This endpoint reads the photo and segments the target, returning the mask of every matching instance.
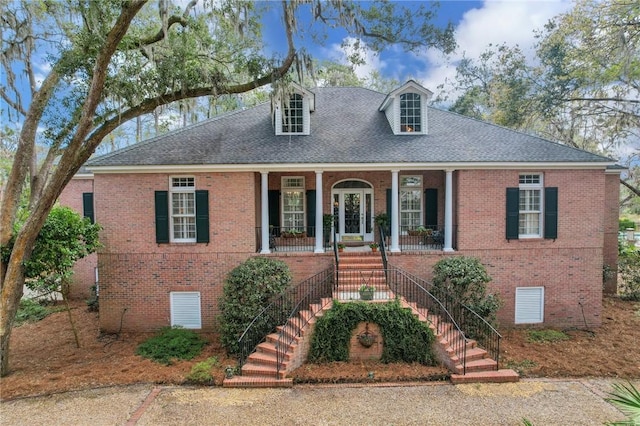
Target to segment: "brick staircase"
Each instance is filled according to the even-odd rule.
[[[315,322],[326,311],[331,309],[333,299],[344,301],[359,300],[359,288],[363,283],[375,287],[376,291],[373,302],[385,302],[395,297],[386,285],[383,265],[379,254],[363,252],[341,253],[339,273],[339,287],[334,291],[333,298],[326,298],[302,311],[285,325],[277,327],[277,332],[268,335],[265,341],[257,346],[256,351],[249,356],[242,368],[242,375],[224,380],[223,387],[255,388],[260,387],[293,387],[292,379],[286,377],[287,373],[299,367],[305,360],[310,344],[308,337],[312,334]],[[411,310],[418,319],[428,323],[434,334],[438,343],[436,350],[439,359],[452,371],[451,382],[455,384],[464,383],[493,382],[515,382],[519,380],[518,374],[510,369],[496,369],[496,362],[488,356],[487,351],[477,346],[477,341],[467,340],[465,353],[467,374],[463,374],[463,364],[452,348],[455,344],[454,340],[461,338],[458,332],[450,330],[451,324],[443,322],[438,333],[437,325],[440,319],[435,315],[425,314],[413,304],[402,301],[402,306]],[[289,337],[286,341],[290,340],[278,373],[277,346],[281,334]]]

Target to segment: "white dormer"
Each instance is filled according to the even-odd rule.
[[[384,112],[395,135],[399,135],[424,134],[428,134],[427,105],[433,93],[412,80],[410,80],[399,88],[389,93],[379,108],[379,110]]]
[[[310,112],[315,109],[315,95],[301,86],[292,82],[287,91],[279,91],[275,96],[273,100],[274,113],[273,116],[275,131],[276,135],[310,135]]]

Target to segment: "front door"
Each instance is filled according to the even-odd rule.
[[[339,236],[339,240],[344,242],[373,241],[372,212],[373,212],[372,199],[372,189],[344,189],[338,190],[334,189],[333,194],[334,215],[337,217],[336,224],[336,231]]]

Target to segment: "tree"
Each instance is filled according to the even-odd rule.
[[[477,60],[465,59],[459,64],[453,87],[446,92],[462,92],[451,109],[463,114],[485,119],[501,125],[539,134],[544,137],[599,154],[614,155],[614,150],[638,141],[640,125],[640,18],[640,5],[636,2],[621,0],[602,2],[594,0],[580,0],[572,10],[551,20],[538,35],[535,64],[528,63],[518,47],[490,46]],[[636,195],[640,197],[640,181],[629,174],[627,179],[620,182]],[[629,157],[640,154],[637,149]]]
[[[77,347],[80,347],[80,342],[72,316],[68,298],[70,281],[73,265],[79,260],[96,251],[99,245],[98,238],[100,226],[92,223],[88,218],[82,218],[78,213],[67,207],[55,206],[49,214],[36,239],[34,249],[30,257],[25,263],[24,267],[27,287],[39,293],[50,293],[57,292],[62,296],[74,334]],[[12,240],[2,253],[7,255],[11,252]]]
[[[9,345],[12,326],[25,278],[24,264],[31,257],[37,236],[56,200],[67,183],[92,154],[104,138],[124,123],[153,112],[164,105],[199,97],[239,94],[281,80],[293,69],[302,72],[311,59],[304,49],[297,49],[299,15],[310,10],[320,31],[339,26],[377,51],[396,43],[414,50],[431,46],[449,52],[455,47],[451,26],[441,29],[433,25],[434,11],[430,3],[410,11],[401,4],[378,2],[367,4],[351,1],[290,1],[257,3],[229,0],[207,2],[200,7],[196,0],[185,2],[134,0],[66,0],[58,2],[33,2],[29,0],[4,1],[1,21],[2,45],[0,60],[7,84],[0,87],[0,97],[7,105],[6,117],[20,123],[20,134],[0,207],[0,246],[5,247],[14,239],[8,258],[0,263],[0,376],[9,372]],[[285,50],[268,57],[264,54],[259,18],[265,11],[259,8],[281,8]],[[26,185],[30,187],[27,219],[19,230],[13,232],[20,197]],[[46,153],[36,157],[36,146],[46,146]],[[46,67],[37,67],[44,60]]]

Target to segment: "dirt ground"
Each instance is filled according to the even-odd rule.
[[[84,302],[77,302],[72,312],[78,326],[82,348],[76,348],[66,312],[52,314],[40,322],[25,324],[14,329],[11,340],[10,364],[12,373],[0,380],[0,399],[4,400],[81,389],[135,383],[183,384],[193,365],[209,357],[218,356],[219,366],[214,369],[214,385],[221,385],[226,365],[234,365],[234,360],[226,358],[214,335],[204,335],[210,343],[198,358],[165,366],[135,355],[136,347],[151,334],[100,335],[98,328],[98,314],[87,310]],[[620,301],[616,298],[604,298],[603,327],[592,331],[567,331],[571,340],[549,343],[529,343],[527,330],[511,330],[503,332],[501,367],[515,368],[525,377],[605,377],[640,378],[640,303]],[[327,365],[303,365],[293,374],[295,382],[328,383],[374,381],[400,381],[443,380],[447,372],[438,367],[428,367],[410,364],[383,364],[371,361],[352,363],[335,363]]]

